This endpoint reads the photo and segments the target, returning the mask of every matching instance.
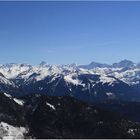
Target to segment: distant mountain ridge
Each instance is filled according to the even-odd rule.
[[[89,69],[98,68],[96,67],[103,68],[105,67],[110,68],[128,68],[136,66],[139,66],[139,63],[137,63],[137,64],[129,60],[125,59],[117,63],[113,63],[112,65],[99,63],[97,62],[91,62],[90,64],[86,65],[81,65],[78,67]]]
[[[81,68],[92,69],[98,67],[102,68],[105,67],[112,67],[110,65],[106,64],[99,63],[95,62],[92,62],[88,65],[82,65],[78,66]]]
[[[73,96],[77,98],[82,99],[89,101],[108,99],[136,100],[140,100],[139,87],[140,89],[140,68],[136,64],[128,60],[124,60],[120,62],[110,65],[93,62],[89,65],[82,66],[78,66],[74,64],[68,65],[50,65],[45,62],[41,62],[38,66],[34,66],[27,64],[16,64],[14,63],[2,65],[0,67],[0,91],[12,94],[15,96],[19,96],[30,93],[44,93],[50,95],[68,95]]]

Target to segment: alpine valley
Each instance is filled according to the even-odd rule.
[[[50,65],[45,62],[41,62],[39,65],[35,66],[27,64],[17,64],[13,63],[0,65],[0,138],[4,139],[7,138],[140,138],[140,63],[135,63],[129,60],[121,60],[123,61],[111,65],[92,62],[88,65],[79,65],[74,64],[68,65]]]

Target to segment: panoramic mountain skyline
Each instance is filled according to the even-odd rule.
[[[129,63],[129,62],[137,65],[139,65],[140,63],[140,61],[136,63],[136,62],[126,59],[124,59],[120,61],[116,61],[112,63],[99,62],[95,61],[94,60],[87,63],[78,64],[76,63],[66,63],[60,64],[62,63],[58,64],[50,64],[49,62],[45,61],[41,61],[37,64],[27,63],[22,62],[20,63],[16,62],[18,63],[14,62],[2,63],[0,63],[1,67],[3,65],[15,65],[13,64],[18,65],[30,65],[34,66],[43,65],[47,65],[54,66],[52,65],[57,66],[65,65],[69,65],[73,66],[71,65],[75,66],[90,65],[99,64],[104,66],[105,67],[111,66],[112,64],[112,66],[117,63],[122,63],[122,62],[126,63],[124,62]],[[98,67],[97,65],[96,67]]]
[[[139,38],[140,34],[139,30],[140,18],[139,20],[140,8],[140,2],[93,2],[95,1],[87,2],[45,2],[2,2],[1,0],[0,5],[0,53],[1,59],[0,63],[9,63],[13,62],[18,63],[26,63],[37,64],[41,62],[41,61],[45,61],[51,64],[68,64],[72,63],[81,64],[87,64],[92,61],[109,64],[120,61],[124,59],[128,59],[138,63],[140,60],[139,54],[140,50],[139,46],[140,46]]]
[[[0,1],[0,139],[66,139],[96,139],[100,138],[105,139],[124,139],[126,138],[131,139],[140,138],[140,46],[139,40],[140,32],[140,2],[124,1],[40,1]]]

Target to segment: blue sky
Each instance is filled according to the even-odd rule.
[[[140,2],[76,2],[71,2],[0,2],[0,63],[12,63],[10,62],[37,64],[41,61],[45,61],[50,64],[65,64],[69,63],[84,64],[90,63],[92,61],[102,62],[106,63],[110,63],[117,62],[123,59],[129,59],[135,62],[140,62]]]

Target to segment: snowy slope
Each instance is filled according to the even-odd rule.
[[[1,122],[0,125],[0,138],[8,140],[6,139],[24,139],[24,136],[26,132],[27,134],[26,128],[22,127],[16,127],[4,122]]]
[[[12,79],[10,78],[15,78],[17,76],[21,73],[25,71],[27,71],[33,67],[30,65],[22,64],[18,64],[12,63],[10,64],[0,65],[0,72],[7,78]]]

